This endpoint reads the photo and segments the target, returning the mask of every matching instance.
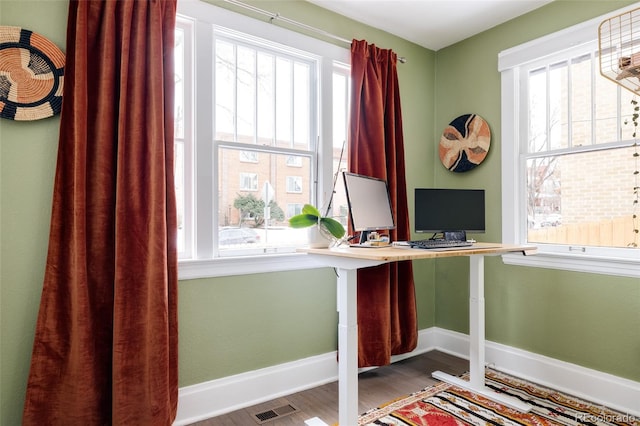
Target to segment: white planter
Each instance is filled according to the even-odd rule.
[[[332,238],[328,233],[328,231],[320,231],[318,224],[307,228],[309,248],[328,248],[332,242]]]

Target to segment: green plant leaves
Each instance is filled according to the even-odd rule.
[[[289,223],[292,228],[302,228],[312,226],[318,224],[318,216],[313,215],[309,214],[300,214],[295,216],[294,216],[289,219]]]
[[[339,239],[343,237],[345,233],[345,229],[341,223],[332,218],[325,217],[320,219],[321,223],[335,238]]]
[[[302,214],[311,215],[315,216],[317,218],[321,216],[321,215],[318,209],[313,206],[309,204],[305,204],[302,209]]]
[[[342,238],[345,234],[345,230],[342,224],[333,218],[326,217],[322,217],[318,209],[310,204],[305,204],[302,209],[301,213],[290,218],[289,223],[292,228],[300,228],[309,227],[317,224],[324,227],[333,236],[338,239]]]

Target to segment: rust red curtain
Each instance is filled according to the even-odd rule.
[[[38,316],[23,418],[23,425],[170,425],[175,417],[177,405],[177,295],[176,212],[173,176],[173,109],[174,75],[173,55],[176,0],[71,0],[69,6],[64,92],[49,245],[41,303]]]
[[[380,49],[363,41],[353,40],[351,48],[352,101],[350,116],[349,147],[349,169],[356,173],[385,179],[388,183],[396,228],[390,232],[392,240],[410,240],[410,233],[406,187],[402,120],[397,71],[397,55],[391,50]],[[391,355],[409,352],[417,346],[417,317],[412,266],[411,262],[399,262],[358,270],[358,293],[359,367],[374,366],[389,364]]]

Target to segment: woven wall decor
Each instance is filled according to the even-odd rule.
[[[490,128],[484,119],[476,114],[465,114],[454,119],[444,130],[439,143],[439,156],[442,163],[448,170],[455,172],[466,172],[476,167],[484,160],[488,153],[490,147],[491,135]]]
[[[45,37],[36,33],[19,27],[7,26],[0,26],[0,117],[12,120],[36,120],[49,117],[59,113],[61,109],[63,85],[63,75],[65,56],[57,46]]]

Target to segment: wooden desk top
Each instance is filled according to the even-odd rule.
[[[460,248],[443,250],[433,249],[416,249],[405,246],[388,246],[379,248],[367,247],[351,247],[347,246],[324,249],[304,248],[298,248],[296,251],[315,255],[330,256],[384,262],[451,257],[455,257],[475,255],[498,255],[513,252],[521,252],[528,255],[535,254],[536,250],[535,246],[506,245],[497,243],[474,243],[473,246]]]

